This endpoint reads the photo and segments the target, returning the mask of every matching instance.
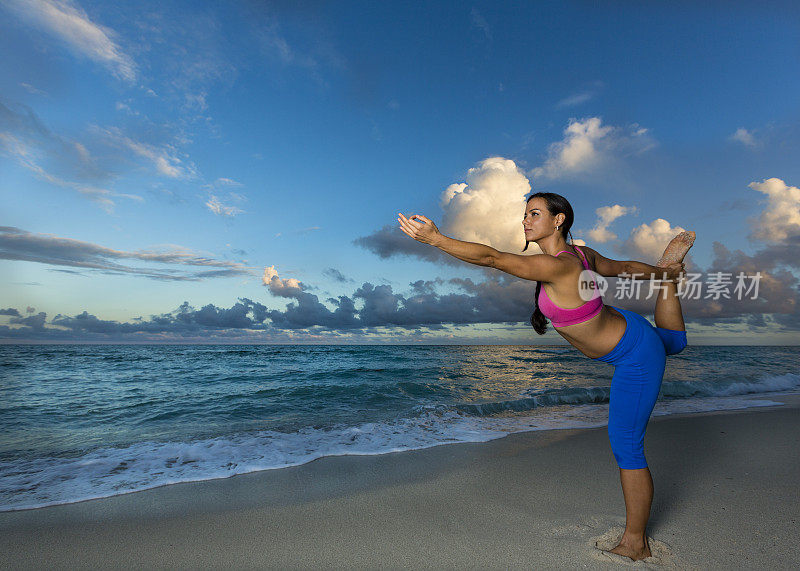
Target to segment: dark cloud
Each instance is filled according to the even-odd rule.
[[[342,273],[334,268],[328,268],[323,271],[323,275],[331,278],[341,283],[349,282],[354,280],[345,277]]]
[[[161,340],[215,334],[220,331],[253,330],[272,333],[313,328],[323,330],[330,336],[347,332],[364,334],[382,327],[398,327],[410,331],[422,328],[441,329],[448,324],[517,322],[526,320],[530,313],[533,293],[530,282],[503,279],[477,284],[469,280],[451,280],[448,284],[463,289],[464,293],[439,294],[433,286],[445,284],[444,280],[420,281],[412,283],[410,294],[395,293],[389,285],[362,284],[352,295],[326,299],[327,306],[297,282],[290,286],[275,276],[268,284],[270,291],[291,300],[283,310],[272,310],[260,303],[242,297],[232,308],[222,308],[209,304],[197,310],[186,302],[172,312],[124,322],[103,320],[85,311],[73,316],[58,314],[48,324],[44,313],[22,318],[17,310],[9,308],[10,325],[21,325],[26,327],[0,327],[0,337],[12,338],[65,339],[105,339],[136,340],[147,334]]]
[[[57,314],[49,324],[61,329],[47,329],[47,337],[58,338],[79,337],[93,339],[100,337],[109,337],[118,338],[142,333],[157,334],[165,333],[177,336],[220,330],[238,329],[263,330],[267,328],[264,322],[267,316],[267,309],[264,305],[246,298],[241,298],[230,308],[219,308],[210,303],[197,310],[186,302],[170,313],[151,316],[148,320],[140,318],[127,322],[103,320],[85,311],[75,316]],[[41,313],[27,318],[12,318],[10,324],[26,325],[39,333],[44,332],[45,314]],[[17,330],[13,336],[20,337],[30,336],[31,330]]]
[[[752,327],[772,326],[773,322],[792,330],[800,329],[800,281],[790,269],[799,267],[800,254],[800,240],[793,238],[780,245],[768,246],[749,256],[740,250],[732,251],[718,241],[712,244],[714,257],[710,266],[700,273],[700,298],[684,297],[681,301],[685,321],[703,325],[711,325],[719,323],[742,323]],[[611,279],[605,298],[608,303],[645,314],[653,314],[657,292],[648,300],[650,282],[642,281],[639,299],[615,299],[619,281]],[[708,284],[720,272],[731,281],[726,289],[728,297],[711,295]],[[757,273],[761,274],[758,284],[758,296],[752,300],[752,293],[739,295],[735,290],[739,275],[744,274],[744,287],[750,286]],[[769,321],[765,315],[772,315]]]
[[[487,270],[485,280],[478,282],[465,278],[419,280],[409,284],[410,288],[406,293],[395,292],[391,285],[365,282],[350,295],[326,298],[324,303],[303,283],[293,279],[280,279],[272,267],[265,271],[265,285],[272,294],[289,300],[284,309],[272,309],[244,297],[228,309],[209,304],[197,310],[186,302],[170,313],[135,319],[125,323],[103,320],[85,311],[75,316],[57,315],[48,323],[44,312],[24,317],[14,308],[3,309],[0,314],[9,316],[9,325],[0,326],[0,336],[7,339],[124,340],[174,341],[184,339],[238,339],[259,340],[252,335],[263,335],[265,339],[297,339],[292,332],[319,333],[332,337],[345,334],[369,335],[388,327],[414,332],[424,328],[436,330],[447,326],[483,323],[516,325],[527,322],[533,309],[535,284],[492,270]],[[703,286],[701,299],[682,299],[686,323],[705,325],[744,325],[752,329],[781,327],[789,331],[800,331],[800,280],[789,270],[797,265],[794,241],[782,245],[766,247],[751,256],[737,250],[732,251],[719,243],[714,243],[714,260],[702,276]],[[608,304],[652,315],[656,299],[646,299],[651,282],[641,281],[640,295],[634,299],[616,299],[618,280],[612,279],[605,297]],[[734,282],[729,291],[729,298],[708,299],[707,279],[715,272],[731,273]],[[739,271],[748,276],[761,272],[758,297],[738,299],[733,286]],[[455,291],[443,292],[442,287]]]
[[[440,278],[436,278],[436,279],[428,281],[424,280],[418,280],[415,282],[410,283],[412,290],[415,294],[421,295],[428,294],[433,294],[435,290],[435,286],[443,284],[444,280]]]
[[[0,227],[0,259],[35,262],[50,265],[83,268],[114,275],[131,274],[158,280],[177,281],[198,281],[206,279],[222,277],[248,276],[253,275],[253,271],[241,263],[214,259],[181,249],[174,249],[170,251],[121,251],[82,241],[42,234],[36,234],[12,227]],[[134,260],[140,262],[196,267],[206,267],[214,269],[190,270],[169,268],[136,267],[119,263],[118,260]],[[81,273],[74,270],[58,269],[54,271],[72,273]]]
[[[46,271],[63,273],[81,276],[86,276],[88,275],[84,273],[79,271],[63,269],[49,268]]]
[[[303,329],[316,326],[334,330],[348,330],[359,329],[363,326],[360,319],[356,318],[356,311],[354,303],[348,296],[340,296],[336,298],[328,298],[329,302],[336,306],[335,310],[331,311],[318,300],[317,296],[306,292],[300,292],[293,296],[298,301],[289,303],[284,311],[272,310],[267,314],[273,326],[280,329]]]
[[[381,259],[386,259],[396,255],[402,255],[415,257],[424,260],[456,266],[464,264],[438,249],[411,239],[395,226],[387,225],[367,236],[357,238],[352,243],[378,255]]]
[[[766,246],[750,255],[738,250],[731,251],[719,242],[713,242],[714,258],[708,269],[690,267],[691,272],[701,272],[701,299],[682,298],[682,307],[686,321],[706,325],[718,323],[745,323],[752,327],[761,327],[779,325],[792,330],[800,329],[800,300],[799,281],[792,271],[800,267],[800,237],[789,237],[780,244]],[[532,308],[534,283],[519,280],[493,270],[484,269],[486,280],[478,284],[469,279],[454,279],[449,282],[459,286],[469,294],[469,299],[457,299],[464,315],[480,316],[475,322],[524,321]],[[437,263],[461,264],[458,260],[444,254],[439,250],[412,240],[392,226],[386,226],[368,236],[359,238],[353,242],[384,258],[400,255],[410,256]],[[644,314],[653,315],[657,290],[650,295],[650,282],[638,280],[639,294],[631,299],[618,297],[622,280],[609,279],[609,289],[604,298],[607,303]],[[417,300],[424,299],[423,307],[427,315],[439,317],[443,311],[454,323],[471,322],[457,319],[444,304],[455,301],[447,296],[436,296],[432,282],[417,281],[411,284]],[[730,275],[731,283],[727,298],[712,299],[708,297],[708,282],[717,271]],[[735,290],[738,274],[745,274],[744,286],[751,285],[750,276],[755,276],[757,272],[761,273],[757,299],[737,295]],[[413,306],[406,306],[395,314],[384,310],[381,316],[392,315],[394,319],[408,318]],[[768,321],[764,315],[773,315]]]
[[[40,311],[40,313],[26,317],[11,317],[10,322],[12,324],[24,325],[31,328],[35,332],[43,332],[46,319],[46,313]]]

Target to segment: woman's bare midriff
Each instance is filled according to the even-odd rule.
[[[584,322],[554,329],[566,340],[586,356],[593,359],[607,354],[615,347],[622,337],[626,329],[626,322],[621,313],[605,304],[600,313],[589,320]],[[575,274],[560,279],[558,284],[547,282],[543,283],[547,294],[553,302],[560,307],[571,308],[578,307],[583,301],[578,295],[577,289],[574,284],[578,283],[578,273],[584,269],[580,261],[564,256],[566,262],[577,266]],[[554,292],[553,288],[560,291]]]
[[[594,359],[605,355],[614,349],[623,336],[626,329],[626,320],[617,310],[609,306],[605,305],[599,314],[587,321],[554,329],[565,339],[587,357]]]

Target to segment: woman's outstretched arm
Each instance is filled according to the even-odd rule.
[[[462,241],[447,237],[441,233],[432,221],[421,215],[413,215],[407,218],[398,212],[398,219],[402,231],[417,241],[433,245],[448,254],[461,260],[477,265],[491,267],[521,278],[536,281],[549,281],[566,270],[566,266],[551,256],[543,255],[518,255],[499,251],[487,245],[471,242]]]
[[[665,268],[659,267],[636,261],[620,261],[609,259],[604,257],[594,250],[586,246],[581,246],[581,249],[589,253],[593,258],[595,271],[600,275],[606,277],[627,277],[633,279],[661,279],[666,271],[669,278],[675,278],[677,273],[680,273],[676,267]]]

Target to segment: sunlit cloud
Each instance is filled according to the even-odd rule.
[[[548,148],[547,157],[543,165],[532,169],[530,173],[533,177],[549,179],[566,179],[588,174],[611,165],[627,156],[640,154],[654,147],[655,143],[646,129],[634,124],[627,127],[617,127],[603,124],[600,117],[592,117],[580,120],[571,119],[564,131],[564,136],[562,140],[551,144]]]
[[[635,259],[640,259],[648,263],[654,263],[659,259],[670,240],[685,229],[680,226],[673,226],[666,219],[658,218],[649,223],[642,224],[634,228],[628,238],[622,245],[620,249]]]
[[[440,203],[443,210],[442,228],[445,233],[462,240],[483,243],[502,251],[520,252],[525,245],[522,221],[524,214],[526,196],[531,190],[530,182],[514,161],[500,157],[490,157],[468,170],[465,178],[466,182],[453,184],[447,187],[440,197]]]
[[[521,253],[526,244],[522,227],[526,196],[532,191],[529,180],[513,160],[497,157],[489,157],[467,171],[465,181],[449,185],[440,195],[440,205],[443,211],[440,228],[446,235],[462,240],[485,244],[502,251]],[[431,261],[459,265],[464,263],[443,253],[439,250],[412,240],[398,229],[396,225],[388,225],[370,235],[356,239],[354,243],[371,251],[384,258],[396,255],[409,255]],[[541,252],[535,243],[525,252],[530,254]],[[416,212],[434,219],[432,213]]]
[[[800,187],[790,186],[782,180],[777,178],[770,178],[760,182],[751,182],[748,186],[752,189],[767,195],[767,205],[758,216],[751,218],[751,238],[770,243],[779,243],[791,237],[800,235]]]
[[[605,206],[598,208],[595,212],[597,216],[597,221],[594,227],[587,232],[587,236],[592,240],[596,242],[605,243],[617,239],[617,235],[608,230],[609,225],[622,216],[638,212],[636,207],[626,207],[616,204],[612,206]]]
[[[294,278],[281,279],[274,265],[264,268],[262,279],[262,283],[275,295],[283,297],[294,297],[296,294],[304,289],[300,281]]]

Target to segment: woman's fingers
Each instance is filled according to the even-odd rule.
[[[409,228],[415,228],[421,226],[422,224],[409,218],[407,218],[400,213],[399,213],[399,220],[401,224]],[[418,224],[420,226],[414,226]]]
[[[398,213],[398,220],[402,231],[409,236],[416,239],[416,227],[411,224],[412,221],[409,220],[404,216],[400,213]]]
[[[411,224],[409,220],[405,219],[399,219],[401,228],[409,230],[412,230],[416,228]]]
[[[409,217],[404,216],[402,213],[398,212],[398,220],[401,230],[408,235],[416,240],[426,242],[425,237],[431,233],[436,231],[434,226],[425,216],[414,214]]]
[[[399,218],[398,219],[402,226],[404,223],[406,227],[414,229],[418,229],[426,227],[424,223],[413,219],[415,217],[419,217],[419,215],[412,215],[411,217],[407,218],[400,213],[398,213]]]

